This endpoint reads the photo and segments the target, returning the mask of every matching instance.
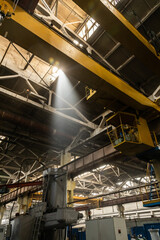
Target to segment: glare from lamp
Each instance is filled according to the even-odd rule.
[[[57,72],[58,71],[58,67],[57,66],[53,66],[52,72],[53,74]]]
[[[59,76],[61,76],[63,73],[64,72],[60,69],[59,69],[54,73],[52,73],[51,79],[50,77],[51,82],[55,82],[54,81],[58,80]]]
[[[73,40],[73,42],[76,46],[77,45],[80,43],[76,40]]]
[[[63,72],[60,68],[57,72],[58,77],[59,76],[63,74]]]

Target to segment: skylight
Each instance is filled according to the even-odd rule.
[[[93,18],[89,18],[85,24],[82,28],[79,33],[79,36],[86,41],[90,38],[99,26],[99,25]]]
[[[114,6],[115,6],[122,0],[107,0]]]
[[[59,67],[55,65],[54,67],[53,65],[52,72],[50,80],[52,82],[54,82],[61,73],[62,71],[63,70],[59,69]]]
[[[111,3],[113,6],[116,6],[118,3],[122,1],[123,0],[101,0],[102,3],[107,6],[107,2]]]
[[[123,186],[124,189],[127,189],[129,187],[133,187],[134,185],[133,181],[127,181]]]

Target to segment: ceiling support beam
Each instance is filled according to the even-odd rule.
[[[19,77],[19,74],[15,74],[15,75],[1,76],[0,75],[0,80],[5,80],[8,79],[6,80],[15,78]]]
[[[0,93],[9,97],[11,97],[17,99],[17,100],[22,102],[33,106],[37,108],[39,108],[45,111],[52,113],[56,115],[64,118],[68,120],[81,125],[89,128],[94,129],[96,128],[96,125],[92,123],[89,122],[87,123],[77,119],[65,114],[58,111],[54,108],[50,106],[46,105],[43,105],[27,98],[15,93],[14,93],[11,91],[4,89],[1,87],[0,88]]]
[[[102,164],[107,164],[116,159],[117,156],[119,160],[121,157],[124,158],[123,155],[118,152],[114,149],[112,145],[108,145],[94,152],[87,155],[88,156],[81,157],[75,160],[74,160],[67,164],[61,167],[62,168],[68,171],[68,175],[72,177],[75,177],[83,173],[87,171],[91,171],[91,170],[96,168]]]
[[[20,55],[24,60],[26,63],[26,65],[27,63],[30,67],[40,79],[42,81],[43,81],[44,84],[48,87],[49,87],[43,79],[39,74],[30,63],[31,62],[27,60],[15,45],[16,44],[11,43],[12,45],[15,49]]]
[[[6,165],[2,165],[1,163],[0,167],[1,169],[4,168],[5,169],[18,171],[19,169],[19,167],[15,167]]]

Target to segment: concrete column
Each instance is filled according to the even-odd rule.
[[[119,213],[119,217],[124,217],[124,207],[121,203],[120,205],[117,205],[117,209]]]
[[[2,223],[2,219],[4,215],[6,208],[6,206],[1,206],[0,209],[0,225]]]
[[[75,182],[71,180],[68,180],[67,183],[67,202],[73,202],[74,198],[73,200],[75,186],[76,186]],[[70,204],[69,207],[72,207],[73,205],[74,204]]]
[[[89,209],[85,210],[85,216],[86,220],[90,220],[91,218],[91,211],[92,210]]]
[[[26,212],[29,208],[31,204],[32,199],[28,196],[24,196],[20,198],[19,197],[17,201],[19,205],[19,208],[18,211],[20,215],[22,210],[24,214],[25,212],[26,214]]]
[[[18,207],[18,213],[21,214],[22,202],[22,198],[18,197],[17,199]]]
[[[61,153],[61,166],[62,166],[70,162],[71,160],[71,153],[67,152],[68,153]]]

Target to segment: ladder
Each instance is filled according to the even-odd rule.
[[[40,204],[38,205],[37,206],[36,218],[35,221],[32,235],[31,240],[38,240],[39,236],[40,229],[43,216],[43,206],[42,208]],[[46,198],[48,187],[49,181],[49,179],[50,181],[49,176],[47,176],[47,180],[45,182],[44,180],[43,191],[43,200],[42,198],[43,204],[46,200]]]
[[[45,177],[48,178],[44,180],[43,187],[43,192],[42,201],[45,202],[46,200],[47,192],[50,178],[49,180],[49,176]]]
[[[34,240],[38,240],[40,228],[43,215],[42,213],[42,216],[36,217],[35,221],[34,226],[32,237],[31,239]]]

